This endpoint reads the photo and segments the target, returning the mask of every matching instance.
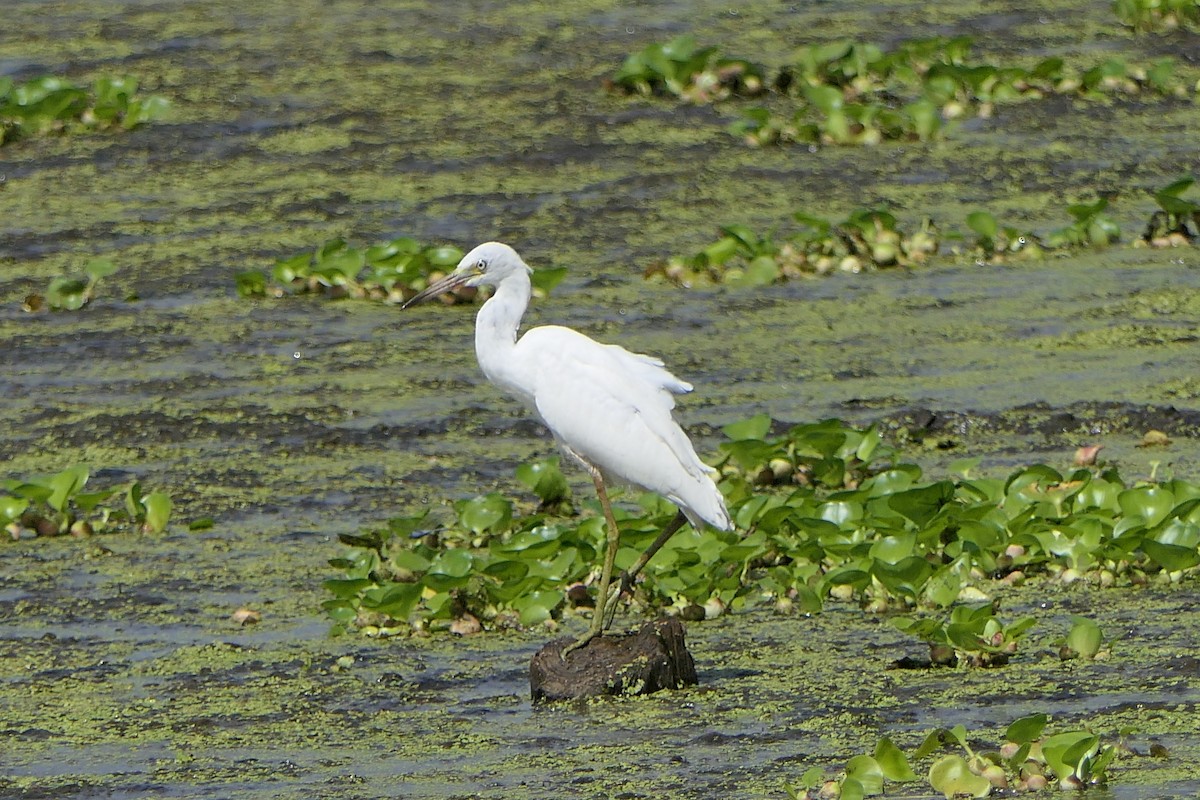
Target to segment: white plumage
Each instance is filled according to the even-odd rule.
[[[601,631],[617,534],[603,484],[620,481],[659,494],[678,506],[687,520],[697,527],[705,523],[726,531],[734,528],[723,499],[710,475],[712,470],[699,459],[689,439],[673,418],[674,395],[692,391],[692,386],[668,372],[661,360],[595,341],[569,328],[548,325],[531,329],[518,340],[517,331],[531,296],[530,269],[515,251],[505,244],[489,242],[472,249],[452,273],[413,298],[406,306],[462,286],[492,285],[496,291],[477,313],[475,342],[477,359],[487,378],[519,399],[547,425],[562,449],[592,474],[609,524],[609,549],[592,629],[580,645]],[[669,528],[636,566],[635,573],[683,520]]]

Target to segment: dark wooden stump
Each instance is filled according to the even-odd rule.
[[[629,695],[648,694],[664,689],[675,689],[698,683],[693,660],[686,646],[684,626],[677,618],[665,617],[645,624],[637,633],[624,635],[606,635],[595,638],[585,646],[570,653],[564,662],[560,651],[574,640],[568,637],[549,642],[532,657],[530,667],[531,694],[534,703],[603,695]]]

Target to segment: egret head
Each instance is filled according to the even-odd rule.
[[[498,286],[502,280],[510,275],[522,272],[528,274],[531,270],[516,252],[508,245],[497,242],[487,242],[474,248],[462,258],[453,272],[432,284],[405,303],[403,307],[417,304],[429,298],[449,292],[462,286],[478,287],[483,285]]]

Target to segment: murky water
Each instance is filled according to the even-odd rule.
[[[427,503],[513,485],[513,466],[552,449],[544,433],[478,375],[470,348],[470,309],[399,310],[365,303],[240,300],[232,276],[341,234],[359,245],[404,234],[466,247],[489,238],[510,241],[535,265],[568,265],[571,277],[529,314],[660,356],[698,388],[680,407],[703,452],[716,446],[718,426],[762,410],[789,422],[837,416],[861,422],[932,412],[938,447],[906,454],[936,470],[948,459],[984,454],[984,470],[1037,461],[1066,465],[1077,445],[1098,442],[1129,477],[1164,469],[1196,478],[1200,256],[1121,247],[1000,267],[947,258],[928,268],[811,281],[753,291],[677,292],[639,279],[650,260],[695,249],[727,221],[768,230],[799,209],[834,215],[885,202],[910,226],[928,215],[959,231],[975,208],[1042,232],[1067,223],[1065,204],[1116,189],[1115,213],[1129,242],[1155,207],[1147,192],[1199,167],[1195,104],[1174,101],[1020,104],[925,148],[749,150],[722,132],[731,113],[609,97],[598,86],[632,48],[682,31],[777,66],[801,43],[844,36],[888,42],[920,35],[974,33],[981,53],[1009,57],[1200,59],[1195,35],[1133,38],[1116,28],[1106,7],[1081,2],[1050,12],[1018,3],[625,4],[272,2],[12,2],[0,27],[0,75],[131,73],[175,102],[172,120],[127,134],[33,139],[0,148],[0,455],[7,476],[91,463],[99,487],[136,479],[173,494],[180,522],[166,535],[0,544],[0,797],[117,797],[777,797],[811,765],[835,771],[886,735],[912,747],[931,727],[961,723],[986,738],[1033,710],[1114,738],[1126,727],[1134,753],[1120,758],[1105,798],[1190,797],[1200,792],[1193,584],[1135,592],[1024,589],[1005,599],[1005,609],[1043,608],[1028,653],[1003,670],[975,672],[887,670],[915,646],[886,623],[838,606],[812,619],[753,614],[691,626],[702,687],[641,699],[532,710],[524,665],[549,632],[405,641],[328,640],[318,609],[337,536]],[[121,267],[86,312],[25,315],[20,299],[99,254]],[[1107,662],[1063,663],[1051,654],[1071,612],[1125,633]],[[1148,427],[1164,428],[1175,442],[1163,451],[1136,447]],[[245,630],[228,620],[239,605],[262,610],[263,623]],[[214,529],[190,534],[182,523],[209,515]],[[1168,748],[1165,760],[1144,755],[1153,741]]]

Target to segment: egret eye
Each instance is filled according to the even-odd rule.
[[[476,262],[475,267],[475,271],[481,274],[486,272],[488,265],[487,259],[481,259]]]

